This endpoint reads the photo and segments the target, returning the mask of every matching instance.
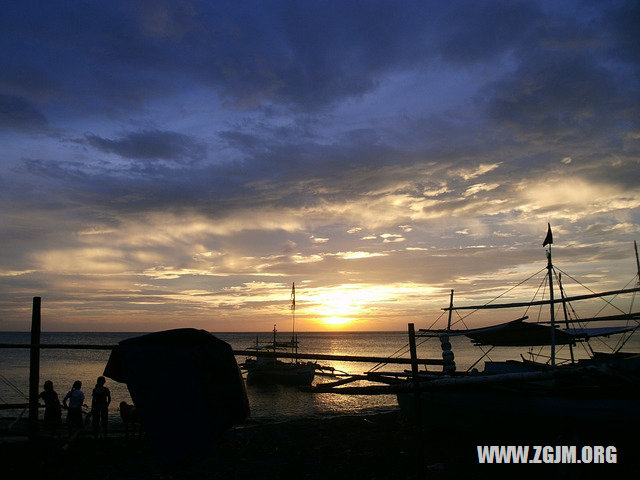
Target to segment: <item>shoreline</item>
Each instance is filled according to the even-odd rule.
[[[391,479],[458,478],[460,474],[488,469],[497,474],[501,471],[514,473],[513,468],[539,467],[524,465],[478,465],[476,445],[563,445],[593,440],[584,438],[554,437],[540,437],[517,431],[507,436],[494,432],[427,431],[407,422],[398,411],[375,414],[295,419],[279,422],[258,422],[239,425],[224,433],[210,454],[169,468],[163,467],[160,460],[150,451],[144,438],[126,438],[116,432],[108,438],[94,440],[90,431],[86,432],[66,450],[62,450],[61,443],[42,438],[35,446],[26,442],[2,443],[0,450],[0,463],[4,478],[29,477],[66,480],[73,478],[140,480],[147,479],[214,479],[247,478],[258,475],[263,479],[299,478],[304,479]],[[557,470],[576,473],[597,471],[618,472],[636,463],[637,439],[619,438],[619,465],[544,465],[543,471]],[[610,436],[599,437],[603,441],[610,441]]]

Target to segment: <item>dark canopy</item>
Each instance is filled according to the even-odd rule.
[[[463,335],[471,339],[476,345],[499,346],[546,346],[551,344],[551,328],[549,324],[523,322],[527,317],[522,318],[501,324],[481,328],[458,330],[419,330],[420,336],[431,337],[437,337],[442,335],[453,336]],[[634,330],[635,327],[597,327],[595,328],[582,328],[562,329],[554,328],[554,341],[556,345],[574,344],[578,341],[584,341],[590,338],[623,333]]]
[[[230,345],[203,330],[186,328],[158,332],[121,341],[113,350],[103,374],[117,381],[126,383],[133,401],[139,411],[150,444],[166,463],[172,463],[209,452],[218,436],[234,424],[243,421],[250,413],[244,383]]]

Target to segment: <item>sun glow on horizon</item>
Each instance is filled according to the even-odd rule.
[[[334,329],[351,328],[356,324],[360,327],[366,329],[369,320],[382,318],[400,305],[424,308],[425,300],[428,296],[438,292],[438,288],[430,285],[407,282],[384,285],[358,284],[343,284],[338,286],[310,288],[303,290],[301,305],[301,312],[308,318],[313,318],[313,323]]]
[[[336,289],[325,291],[318,294],[314,300],[317,306],[312,309],[314,314],[318,316],[321,323],[331,326],[341,326],[350,323],[353,317],[361,313],[364,307],[362,299],[357,297],[359,297],[358,292],[344,289]]]
[[[360,285],[341,285],[343,286],[327,289],[323,289],[316,294],[311,299],[314,305],[309,307],[310,313],[317,317],[317,322],[333,327],[338,327],[347,325],[351,323],[361,316],[368,314],[372,307],[372,303],[382,299],[380,292],[374,293],[371,287]]]
[[[337,327],[351,323],[353,320],[353,318],[334,316],[332,317],[325,317],[319,320],[324,324],[333,327]]]

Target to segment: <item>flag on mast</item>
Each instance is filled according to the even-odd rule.
[[[295,311],[295,283],[292,283],[291,298],[291,305],[290,309]]]
[[[550,223],[548,223],[548,230],[545,239],[543,243],[543,247],[545,247],[548,243],[549,245],[553,244],[553,237],[550,225]]]

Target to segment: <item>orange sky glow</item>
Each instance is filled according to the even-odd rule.
[[[546,265],[542,243],[549,222],[554,230],[553,263],[592,290],[613,290],[636,280],[633,240],[640,240],[640,94],[636,2],[334,2],[329,9],[310,3],[228,2],[84,2],[80,8],[69,2],[14,2],[5,14],[0,65],[0,331],[28,331],[32,297],[42,296],[44,331],[148,331],[190,326],[215,332],[291,330],[290,285],[296,283],[296,331],[404,331],[410,321],[420,328],[444,325],[451,288],[457,305],[487,302]],[[479,327],[518,316],[502,311],[453,321]],[[539,280],[506,295],[503,300],[528,301],[540,285]],[[568,293],[585,293],[566,276]]]

